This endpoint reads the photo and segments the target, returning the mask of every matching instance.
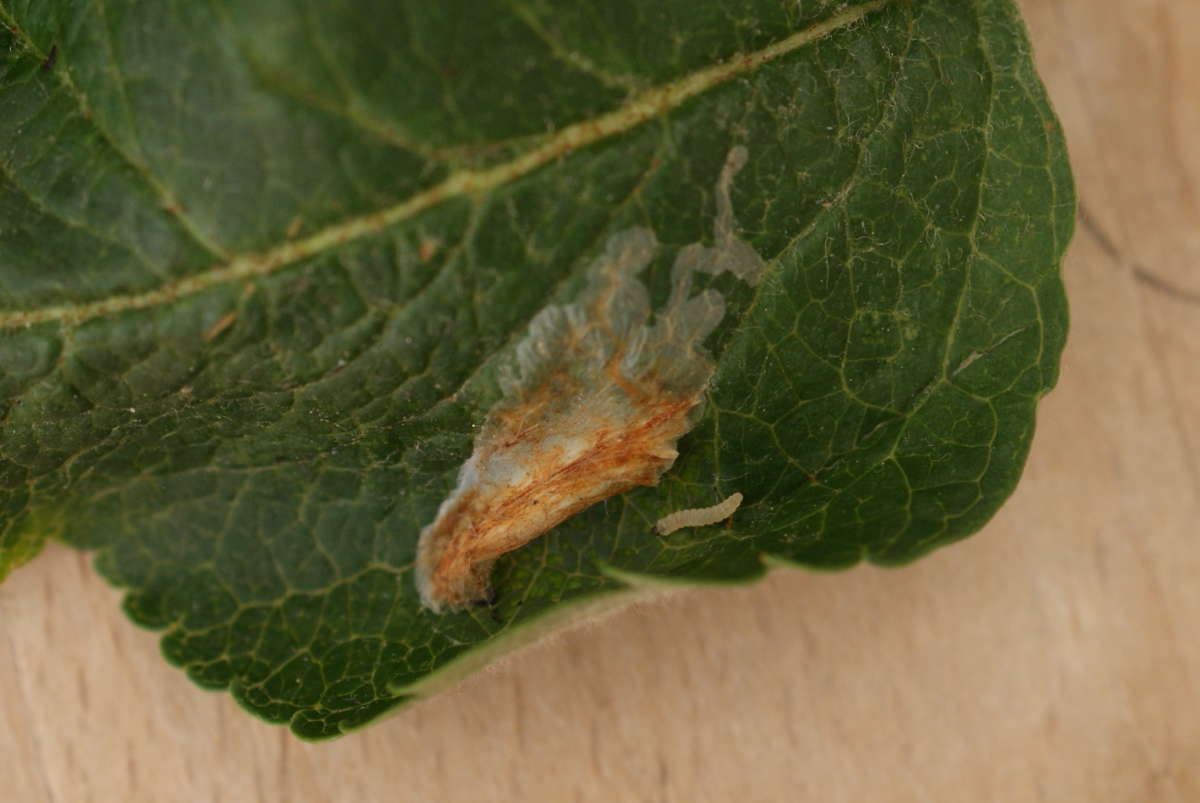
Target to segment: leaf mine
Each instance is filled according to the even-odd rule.
[[[599,501],[642,485],[655,485],[677,458],[676,441],[696,424],[715,365],[701,344],[724,318],[724,298],[714,289],[691,294],[694,274],[728,272],[753,285],[760,277],[765,263],[748,243],[738,238],[730,195],[731,181],[748,159],[745,147],[731,149],[717,182],[717,209],[712,247],[697,242],[680,249],[671,269],[671,293],[663,308],[652,314],[648,292],[639,277],[658,250],[657,236],[648,228],[633,228],[611,235],[602,254],[588,266],[588,286],[574,303],[548,306],[535,316],[502,382],[503,397],[489,412],[455,486],[419,539],[415,580],[424,605],[435,612],[458,609],[488,597],[490,568],[499,556],[518,548]]]

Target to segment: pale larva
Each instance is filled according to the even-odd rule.
[[[729,273],[750,284],[757,282],[766,264],[748,243],[738,238],[729,195],[733,177],[747,160],[745,147],[731,150],[717,182],[713,246],[694,243],[679,250],[671,270],[671,294],[662,309],[652,310],[649,293],[638,276],[652,261],[659,246],[654,231],[637,227],[611,235],[603,253],[588,266],[589,285],[573,303],[545,307],[531,322],[529,333],[516,347],[510,370],[500,379],[504,397],[490,411],[475,440],[473,453],[460,470],[458,483],[419,538],[415,575],[422,602],[431,610],[456,609],[487,596],[491,566],[499,556],[520,547],[592,504],[640,485],[655,485],[677,456],[676,441],[696,424],[715,365],[701,344],[724,317],[724,299],[715,288],[692,294],[695,275]]]
[[[682,528],[710,525],[727,519],[738,509],[743,499],[743,495],[739,492],[735,492],[725,500],[715,505],[709,507],[683,510],[668,515],[658,520],[655,526],[660,535],[664,536]]]

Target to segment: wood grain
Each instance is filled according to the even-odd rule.
[[[663,604],[635,608],[586,631],[566,634],[370,730],[333,743],[310,745],[244,715],[227,696],[201,692],[160,659],[155,635],[133,628],[118,611],[118,594],[95,577],[83,556],[56,547],[0,587],[0,744],[8,800],[29,801],[656,801],[1197,801],[1200,794],[1200,552],[1200,143],[1200,4],[1169,0],[1025,0],[1044,78],[1067,129],[1082,202],[1081,226],[1065,267],[1074,321],[1059,388],[1045,400],[1028,472],[1012,501],[980,535],[901,571],[862,568],[834,577],[781,571],[753,588],[688,593]]]

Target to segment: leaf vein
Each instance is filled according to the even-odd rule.
[[[178,222],[183,231],[197,244],[213,256],[223,259],[228,258],[227,250],[200,229],[197,225],[184,211],[173,192],[154,175],[146,164],[119,145],[114,135],[102,126],[91,112],[86,96],[70,76],[65,62],[54,71],[64,90],[75,102],[83,119],[89,122],[107,146],[147,184],[159,199],[161,208]],[[0,0],[0,21],[4,21],[34,57],[43,62],[48,62],[48,57],[17,22],[2,0]],[[4,316],[0,316],[0,328],[21,324],[5,323]],[[117,75],[121,96],[125,98],[124,84]],[[111,54],[111,42],[108,46]]]
[[[376,233],[456,197],[483,194],[498,189],[581,148],[606,140],[666,114],[706,91],[856,23],[889,5],[890,0],[876,0],[842,11],[754,52],[746,53],[699,70],[677,80],[640,93],[625,104],[598,117],[569,124],[537,146],[508,161],[490,167],[458,171],[437,184],[401,202],[366,215],[342,221],[305,238],[285,242],[263,252],[238,255],[193,275],[169,282],[156,289],[135,294],[117,295],[89,302],[60,304],[0,314],[0,328],[14,328],[55,321],[70,325],[121,312],[158,307],[183,297],[197,294],[219,285],[265,276],[298,262]],[[142,174],[153,182],[152,177],[143,169]],[[0,14],[8,15],[0,4]]]

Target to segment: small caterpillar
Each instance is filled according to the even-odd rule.
[[[682,528],[710,525],[729,518],[739,507],[743,499],[743,495],[739,492],[735,492],[725,500],[715,505],[708,507],[683,510],[672,513],[658,520],[655,526],[659,534],[664,536]]]

